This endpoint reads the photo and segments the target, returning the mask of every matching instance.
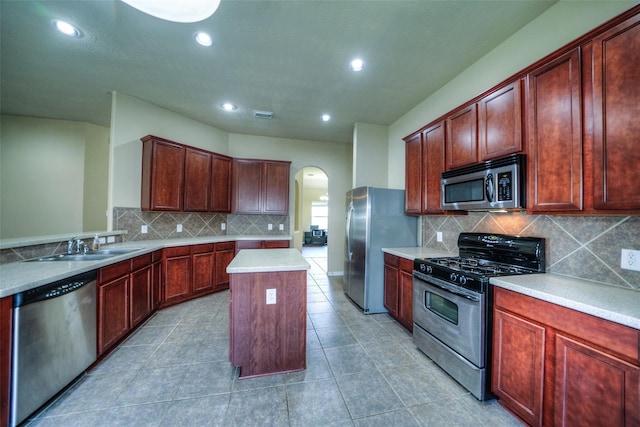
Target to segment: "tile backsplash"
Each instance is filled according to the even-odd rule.
[[[163,239],[231,235],[255,235],[260,236],[289,235],[289,217],[274,215],[243,215],[212,213],[156,212],[142,211],[138,208],[115,207],[113,211],[113,229],[126,230],[125,241],[148,240],[159,240]],[[147,225],[147,233],[141,233],[142,225]],[[177,224],[182,224],[182,232],[177,231]],[[279,224],[283,225],[284,230],[279,230]],[[272,230],[268,230],[268,224],[272,224]],[[222,224],[225,224],[225,230],[222,230]]]
[[[605,284],[629,288],[640,291],[640,273],[620,268],[621,250],[626,249],[640,250],[640,216],[563,216],[529,215],[522,213],[497,214],[491,213],[470,213],[463,216],[422,216],[422,236],[423,246],[447,251],[453,254],[458,252],[457,239],[460,232],[482,232],[541,237],[546,238],[546,271]],[[443,241],[438,243],[435,234],[439,231],[443,233]]]

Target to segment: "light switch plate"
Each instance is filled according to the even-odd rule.
[[[221,230],[224,230],[222,231],[226,230],[226,223],[221,223]]]
[[[282,231],[284,230],[284,224],[279,224],[279,230]]]
[[[178,232],[182,232],[183,230],[182,224],[177,224],[176,231]]]
[[[438,231],[436,234],[437,242],[442,242],[443,240],[443,233]]]
[[[273,289],[266,289],[266,303],[267,305],[271,305],[276,304],[276,290],[275,288]]]
[[[148,226],[146,225],[142,225],[141,228],[141,233],[144,234],[148,233]]]
[[[273,228],[273,224],[268,224],[268,230],[272,230]]]

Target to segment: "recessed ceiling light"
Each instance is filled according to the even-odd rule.
[[[80,37],[81,34],[78,28],[77,28],[71,24],[65,21],[59,20],[54,20],[53,23],[56,29],[62,33],[69,36],[76,37]]]
[[[321,118],[322,118],[322,121],[326,122],[330,120],[331,118],[332,117],[328,114],[323,114]]]
[[[199,31],[194,34],[194,37],[197,43],[201,45],[206,47],[211,46],[213,41],[210,35],[204,32],[200,31]]]
[[[237,106],[231,103],[227,102],[221,105],[222,109],[223,109],[226,111],[233,111],[237,109]]]
[[[350,64],[350,68],[354,71],[361,71],[364,67],[364,62],[362,59],[356,58],[357,59],[353,59]]]

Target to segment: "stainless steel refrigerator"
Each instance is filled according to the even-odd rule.
[[[400,190],[366,187],[360,187],[347,192],[346,240],[344,276],[344,291],[366,313],[380,313],[387,312],[383,305],[384,295],[384,258],[381,248],[386,247],[402,247],[417,246],[418,218],[404,215],[404,190]]]

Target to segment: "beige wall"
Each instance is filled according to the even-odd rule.
[[[365,186],[380,187],[387,188],[387,170],[389,166],[389,174],[395,173],[396,165],[388,165],[387,160],[387,143],[388,137],[387,126],[375,125],[363,123],[355,123],[352,142],[353,148],[352,188]]]
[[[70,233],[78,233],[82,231],[102,231],[107,229],[105,212],[107,196],[106,176],[108,161],[109,129],[81,122],[10,116],[1,116],[0,161],[0,239]]]
[[[404,188],[404,142],[402,138],[419,129],[433,120],[497,84],[552,52],[629,8],[638,2],[626,1],[560,1],[491,52],[464,71],[451,81],[389,126],[388,160],[389,164],[388,183],[389,188]]]

